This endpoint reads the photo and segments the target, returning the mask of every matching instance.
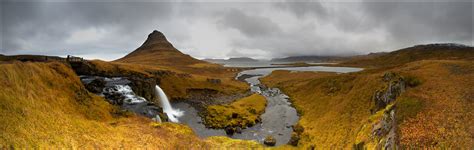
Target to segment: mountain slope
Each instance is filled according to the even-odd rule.
[[[344,59],[344,57],[332,56],[289,56],[291,57],[279,58],[274,58],[270,60],[273,62],[324,62],[339,61],[343,59]]]
[[[456,44],[448,43],[446,44],[436,44],[418,45],[402,49],[388,53],[382,53],[377,55],[364,57],[355,57],[348,61],[341,63],[342,65],[355,66],[362,66],[366,67],[370,66],[375,67],[383,67],[394,66],[420,60],[474,60],[474,47]]]
[[[191,67],[192,66],[214,66],[214,65],[201,60],[196,59],[186,54],[184,54],[175,48],[166,38],[161,32],[155,30],[149,34],[145,42],[138,48],[134,51],[122,58],[116,60],[116,62],[131,63],[150,65],[161,66]]]

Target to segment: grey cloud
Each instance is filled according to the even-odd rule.
[[[82,2],[75,0],[44,0],[50,2],[27,0],[22,2],[12,1],[1,1],[1,37],[0,54],[22,54],[26,53],[52,55],[62,55],[71,54],[111,60],[123,56],[138,47],[152,30],[161,30],[177,48],[194,56],[213,58],[236,56],[265,57],[278,57],[304,55],[338,55],[359,54],[377,51],[385,51],[430,42],[454,42],[473,45],[473,2],[321,2],[240,3],[187,2],[183,3],[165,2],[143,2],[139,0],[132,2],[114,2],[110,0],[89,0]]]
[[[322,18],[327,18],[329,14],[328,13],[328,12],[321,2],[317,1],[304,2],[290,1],[286,1],[288,2],[283,2],[275,3],[276,6],[282,8],[291,12],[298,17],[314,17],[314,16]]]
[[[14,51],[34,52],[36,51],[47,54],[57,54],[64,55],[65,53],[79,54],[92,53],[96,51],[108,51],[112,53],[118,50],[101,44],[115,44],[130,37],[134,37],[143,36],[154,29],[153,25],[156,24],[156,20],[165,20],[172,12],[172,3],[157,3],[139,2],[135,3],[119,2],[47,2],[43,3],[31,2],[2,2],[2,23],[4,31],[2,34],[3,39],[2,52],[7,53]],[[89,28],[107,31],[115,30],[110,36],[97,43],[91,43],[84,45],[78,45],[64,44],[69,37],[77,31],[90,29]],[[67,52],[63,49],[73,49]]]
[[[404,3],[386,2],[370,2],[363,5],[369,17],[374,20],[374,26],[385,28],[391,35],[394,42],[409,43],[424,41],[462,41],[464,42],[473,40],[473,6],[472,2],[408,2]]]
[[[227,11],[218,22],[218,24],[225,28],[233,28],[250,37],[269,36],[274,34],[275,33],[281,32],[281,30],[277,24],[276,24],[271,20],[267,18],[255,15],[253,16],[246,14],[241,11],[236,9],[232,9],[232,10]]]

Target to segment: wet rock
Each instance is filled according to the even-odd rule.
[[[294,132],[291,134],[291,137],[288,143],[289,145],[296,146],[298,145],[300,138],[299,134],[298,134]]]
[[[114,105],[118,105],[121,106],[124,102],[125,97],[123,97],[123,95],[118,93],[112,92],[103,92],[104,96],[109,102],[110,103]],[[114,90],[112,89],[107,89],[110,90]]]
[[[272,136],[271,135],[267,136],[264,140],[264,144],[270,146],[275,146],[276,144],[276,139]]]
[[[241,134],[242,132],[242,128],[240,127],[236,127],[235,130],[235,132]]]
[[[162,112],[158,114],[162,121],[163,122],[169,122],[169,120],[168,115],[164,112]]]
[[[131,82],[129,86],[131,87],[135,94],[144,98],[148,100],[149,101],[156,103],[158,103],[160,102],[155,100],[157,96],[156,96],[155,92],[156,80],[152,78],[148,78],[136,77],[133,76],[128,78]]]
[[[225,128],[225,130],[226,134],[231,136],[232,135],[236,132],[236,128],[228,126]]]
[[[106,81],[102,78],[98,78],[96,79],[95,79],[88,84],[86,85],[85,86],[87,90],[93,93],[101,93],[106,84]]]
[[[238,75],[237,80],[244,82],[246,82],[245,79],[257,76],[260,76],[258,75],[254,75],[244,74],[239,76]]]

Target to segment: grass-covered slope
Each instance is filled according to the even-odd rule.
[[[366,148],[376,145],[378,140],[372,134],[371,130],[376,121],[380,119],[384,109],[372,115],[371,111],[374,107],[373,95],[377,90],[385,88],[386,84],[382,78],[386,72],[393,72],[403,76],[408,88],[390,105],[386,109],[395,106],[396,112],[398,143],[404,147],[453,147],[472,148],[474,132],[473,98],[474,88],[474,61],[469,61],[428,60],[409,63],[390,69],[372,69],[357,73],[345,74],[276,71],[262,80],[268,86],[278,87],[288,94],[302,116],[299,123],[305,128],[299,146],[303,147],[314,146],[318,148],[351,148],[356,144],[364,142]]]
[[[226,95],[231,95],[240,93],[244,93],[249,89],[248,85],[243,82],[235,80],[234,77],[237,72],[236,70],[231,70],[221,69],[208,72],[203,70],[203,71],[196,70],[194,71],[182,71],[164,66],[155,66],[113,62],[107,62],[95,60],[96,61],[88,61],[93,71],[88,71],[102,76],[106,75],[121,76],[137,75],[146,78],[159,78],[160,86],[170,98],[175,99],[189,98],[193,94],[191,90],[201,90],[205,89],[215,91],[215,94]],[[211,82],[217,80],[220,82]]]
[[[255,125],[258,121],[260,116],[265,110],[266,104],[266,100],[264,96],[257,94],[252,95],[238,100],[230,104],[226,105],[212,105],[207,107],[206,112],[203,117],[205,122],[206,126],[214,128],[237,127],[246,128],[247,126],[251,126]]]
[[[388,53],[384,53],[372,56],[368,55],[360,57],[355,57],[352,59],[345,62],[341,63],[341,65],[369,67],[387,67],[396,66],[411,62],[422,60],[467,60],[474,61],[474,47],[462,45],[452,44],[436,44],[418,45],[411,47],[405,48]]]
[[[227,146],[260,146],[256,143],[249,141],[234,140],[223,137],[204,140],[195,136],[190,128],[183,125],[170,123],[156,124],[149,119],[133,115],[125,115],[109,104],[102,98],[90,93],[84,88],[79,79],[69,67],[61,63],[56,62],[50,63],[15,63],[0,64],[0,102],[0,145],[8,147],[51,147],[98,148],[151,148],[166,149],[181,148],[185,149],[192,148],[207,148]]]

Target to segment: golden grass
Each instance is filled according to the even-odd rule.
[[[353,144],[367,139],[369,130],[373,120],[377,120],[382,115],[371,115],[370,110],[373,106],[372,96],[377,89],[385,85],[381,79],[383,74],[388,71],[399,73],[403,76],[415,77],[420,80],[421,84],[407,89],[397,101],[400,117],[399,133],[401,146],[454,147],[461,147],[468,148],[474,144],[472,136],[474,135],[474,117],[472,111],[473,105],[472,100],[474,96],[474,65],[473,61],[465,61],[431,60],[410,63],[391,69],[378,69],[368,70],[358,73],[344,74],[316,73],[300,72],[294,73],[287,71],[276,71],[262,80],[264,84],[280,88],[290,96],[296,108],[303,112],[299,123],[305,128],[300,146],[314,145],[318,148],[351,148]]]
[[[214,105],[208,106],[206,110],[207,112],[204,117],[206,125],[215,128],[224,128],[228,126],[233,127],[245,127],[254,125],[259,117],[265,110],[266,104],[266,100],[264,96],[257,94],[253,94],[253,95],[240,99],[228,105]],[[237,116],[233,117],[233,114]]]
[[[115,107],[107,103],[103,98],[87,92],[74,72],[64,64],[56,62],[52,63],[15,63],[0,65],[0,102],[0,147],[34,148],[49,148],[54,147],[91,149],[92,148],[145,148],[160,149],[221,148],[226,145],[250,144],[244,141],[227,139],[228,143],[221,143],[215,140],[203,140],[194,135],[190,128],[183,125],[168,123],[157,125],[152,123],[150,119],[132,115],[128,117],[114,117]]]
[[[356,57],[342,63],[339,65],[346,66],[352,66],[373,67],[390,67],[399,66],[408,63],[416,61],[425,60],[465,60],[474,61],[474,47],[465,47],[461,48],[455,47],[437,46],[423,45],[419,46],[410,47],[394,51],[389,53],[383,54],[368,55]]]
[[[97,60],[89,62],[97,68],[97,69],[108,74],[119,74],[123,75],[140,74],[146,77],[153,77],[154,75],[149,72],[164,71],[170,73],[159,77],[161,78],[160,87],[166,92],[169,97],[178,99],[187,98],[190,96],[187,92],[188,89],[210,89],[218,91],[220,94],[229,95],[246,92],[249,88],[246,83],[235,80],[234,78],[238,70],[226,68],[199,68],[179,70],[168,66],[155,66],[136,64],[109,62],[99,61]],[[217,84],[209,82],[206,79],[217,79],[221,80],[221,83]]]

